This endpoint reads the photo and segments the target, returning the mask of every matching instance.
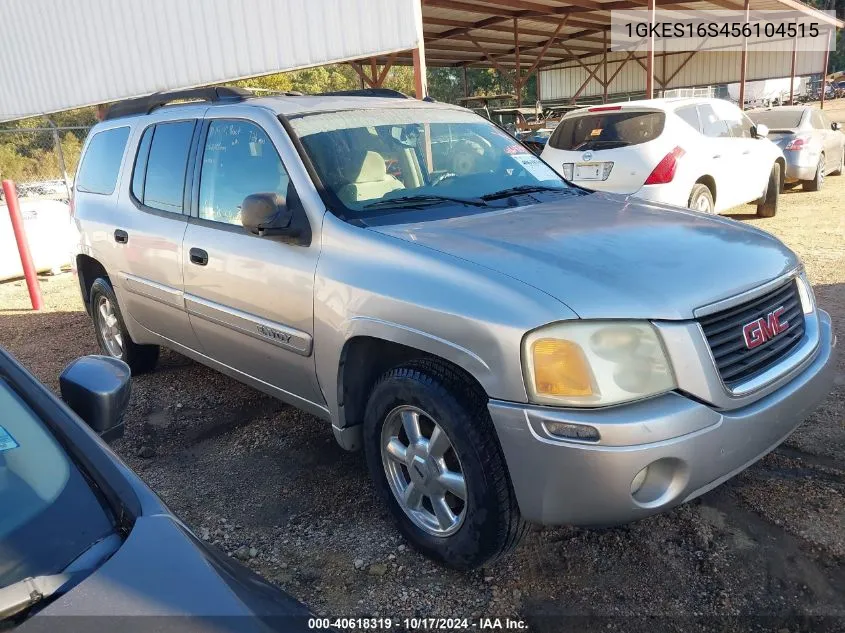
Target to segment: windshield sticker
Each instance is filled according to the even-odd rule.
[[[505,154],[513,155],[518,154],[529,153],[527,149],[521,145],[515,144],[510,145],[504,148]]]
[[[591,131],[590,136],[594,137],[600,135],[602,131],[602,128],[596,128]]]
[[[544,163],[537,157],[532,154],[520,154],[512,155],[511,158],[516,161],[527,171],[532,175],[542,181],[549,180],[558,180],[559,178],[553,170]]]
[[[0,426],[0,452],[2,452],[17,448],[20,446],[16,441],[8,432],[4,427]]]

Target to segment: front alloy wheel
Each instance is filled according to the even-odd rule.
[[[383,427],[381,446],[382,462],[389,486],[400,507],[415,525],[433,536],[449,536],[461,528],[466,512],[467,489],[460,461],[448,436],[441,426],[421,409],[413,406],[404,405],[396,408],[388,414]]]
[[[422,553],[451,567],[464,570],[476,568],[504,555],[516,546],[527,527],[521,517],[505,461],[488,408],[486,395],[462,370],[435,359],[416,359],[396,367],[383,374],[371,390],[364,417],[363,440],[367,464],[375,487],[406,539]]]

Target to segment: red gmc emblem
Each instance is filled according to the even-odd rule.
[[[770,312],[766,316],[755,320],[744,325],[742,330],[745,344],[748,349],[752,349],[760,345],[778,335],[789,328],[789,322],[779,320],[785,311],[783,305]]]

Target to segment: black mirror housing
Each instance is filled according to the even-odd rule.
[[[260,236],[279,235],[290,235],[292,220],[292,213],[286,202],[285,198],[276,193],[257,193],[246,196],[241,207],[241,224],[252,233]]]
[[[131,387],[131,369],[121,360],[105,356],[92,355],[79,358],[73,361],[64,369],[59,378],[61,396],[68,406],[88,424],[90,428],[100,435],[105,441],[111,441],[124,435],[124,415],[129,402]]]
[[[831,126],[832,130],[837,131],[841,129],[841,127],[842,127],[840,122],[832,122]]]

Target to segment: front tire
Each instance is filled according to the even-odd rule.
[[[773,217],[776,215],[778,208],[779,195],[781,186],[781,167],[779,163],[774,163],[769,178],[766,190],[763,196],[757,206],[757,216],[767,218]]]
[[[715,210],[715,206],[712,194],[709,188],[705,185],[697,182],[693,187],[688,202],[688,208],[704,213],[713,214]]]
[[[91,312],[97,340],[103,354],[125,361],[134,375],[152,371],[157,363],[160,348],[155,345],[139,345],[132,340],[127,330],[119,308],[116,296],[108,279],[98,278],[93,283],[89,293]]]
[[[486,404],[486,399],[469,380],[450,367],[436,361],[416,361],[393,369],[383,375],[370,394],[364,421],[364,446],[368,467],[378,494],[388,506],[402,533],[413,546],[427,556],[448,566],[462,570],[473,569],[499,558],[514,548],[524,534],[527,525],[521,518],[505,462]]]
[[[819,158],[814,178],[812,180],[802,181],[803,189],[812,192],[821,190],[824,183],[825,159],[824,153]]]

